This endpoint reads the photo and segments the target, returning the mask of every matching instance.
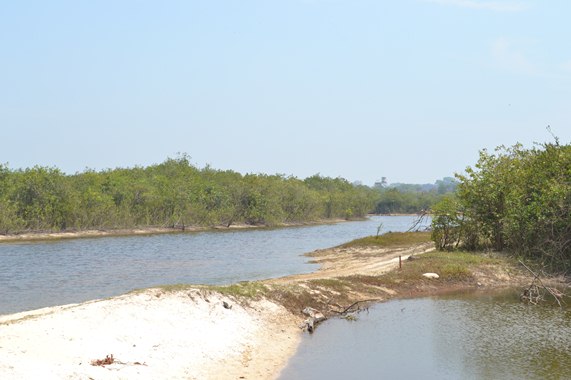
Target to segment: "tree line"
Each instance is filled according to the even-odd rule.
[[[198,168],[191,164],[187,155],[182,156],[159,164],[146,167],[121,168],[98,171],[89,170],[71,175],[66,175],[57,168],[36,166],[32,168],[13,170],[6,165],[0,165],[0,233],[4,234],[28,231],[52,231],[125,228],[158,226],[169,227],[230,225],[234,224],[275,225],[294,222],[303,222],[337,218],[361,218],[373,210],[378,199],[378,191],[366,186],[355,186],[341,178],[332,178],[315,175],[304,180],[280,175],[249,174],[243,175],[233,171],[214,170],[210,167]]]
[[[457,176],[459,183],[455,196],[449,196],[433,207],[433,238],[440,249],[451,249],[460,246],[473,250],[484,249],[505,250],[519,257],[535,260],[547,267],[559,271],[568,271],[571,267],[571,145],[561,145],[556,137],[555,142],[537,145],[530,149],[525,149],[520,145],[497,148],[493,154],[483,149],[474,168],[468,167],[465,173]]]
[[[453,193],[456,189],[458,183],[454,178],[446,177],[441,180],[437,180],[434,184],[409,184],[399,183],[391,184],[377,183],[375,186],[379,192],[379,198],[376,204],[374,212],[377,214],[386,214],[401,213],[405,214],[416,213],[428,210],[434,205],[441,201],[447,194]]]

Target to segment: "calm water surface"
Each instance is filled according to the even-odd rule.
[[[372,307],[369,311],[358,314],[356,323],[343,320],[329,320],[319,327],[313,335],[307,335],[298,351],[282,374],[281,379],[523,379],[571,379],[571,308],[529,306],[519,302],[516,290],[506,294],[485,295],[474,293],[442,297],[392,301]]]
[[[276,229],[246,230],[141,236],[97,238],[35,243],[0,244],[0,315],[43,307],[82,301],[121,294],[137,288],[176,283],[226,284],[247,280],[263,279],[313,271],[317,266],[307,263],[307,258],[303,254],[317,249],[331,247],[356,238],[375,234],[379,224],[383,222],[383,231],[406,231],[415,218],[410,216],[374,216],[370,220],[326,225]]]

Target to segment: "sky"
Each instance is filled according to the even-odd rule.
[[[571,1],[396,0],[230,0],[178,1],[112,0],[28,1],[3,1],[0,5],[0,161],[15,170],[36,165],[56,167],[69,174],[86,170],[153,165],[186,152],[194,165],[244,173],[280,174],[302,178],[317,174],[371,184],[385,176],[389,182],[430,183],[476,164],[479,150],[520,143],[527,147],[554,139],[546,127],[565,144],[571,142]]]

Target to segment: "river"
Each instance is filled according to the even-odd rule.
[[[437,297],[392,301],[372,306],[369,311],[358,314],[355,322],[333,319],[321,324],[315,334],[305,336],[299,349],[281,375],[281,379],[341,379],[352,378],[375,379],[379,378],[402,379],[556,379],[571,378],[571,308],[526,306],[517,300],[517,293],[506,294],[466,293]],[[0,314],[9,313],[118,295],[134,289],[176,283],[230,284],[238,281],[262,279],[312,271],[316,269],[303,254],[317,249],[331,247],[359,237],[375,234],[382,222],[383,232],[407,230],[413,221],[413,217],[386,217],[376,216],[364,221],[278,229],[240,230],[143,236],[96,238],[42,242],[0,244]]]
[[[374,216],[366,220],[324,225],[268,229],[216,231],[142,236],[89,238],[43,242],[15,243],[0,243],[0,314],[4,314],[119,295],[135,289],[170,284],[228,284],[240,281],[263,279],[310,272],[316,269],[303,254],[318,249],[331,247],[361,237],[376,234],[378,226],[382,223],[382,232],[407,230],[416,218],[412,216]]]
[[[445,296],[391,301],[373,306],[369,311],[357,314],[357,322],[335,319],[324,322],[313,335],[306,335],[298,351],[281,375],[281,379],[522,379],[571,379],[571,308],[560,308],[556,306],[530,306],[519,301],[517,290],[499,293],[464,293]]]

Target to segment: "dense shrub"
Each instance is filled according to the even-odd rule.
[[[457,191],[456,205],[452,207],[441,203],[436,208],[433,225],[435,240],[441,249],[448,249],[459,239],[470,249],[484,249],[507,250],[516,255],[536,260],[553,269],[565,271],[571,269],[571,145],[561,145],[557,141],[540,145],[530,149],[524,149],[520,144],[509,148],[500,147],[492,154],[484,150],[474,168],[467,167],[466,174],[456,175],[460,182]],[[453,227],[446,231],[446,225]]]
[[[340,178],[331,178],[315,175],[305,180],[279,175],[250,174],[244,175],[231,171],[221,171],[207,167],[200,169],[190,164],[188,156],[184,155],[176,159],[168,159],[159,165],[100,171],[87,170],[73,175],[66,175],[56,168],[36,167],[23,170],[11,170],[5,165],[0,165],[0,233],[14,233],[31,230],[61,231],[67,229],[124,228],[147,226],[180,226],[197,225],[204,226],[223,225],[228,226],[237,223],[272,225],[290,222],[300,222],[331,218],[354,218],[363,217],[374,208],[378,195],[377,191],[365,186],[355,186]]]

